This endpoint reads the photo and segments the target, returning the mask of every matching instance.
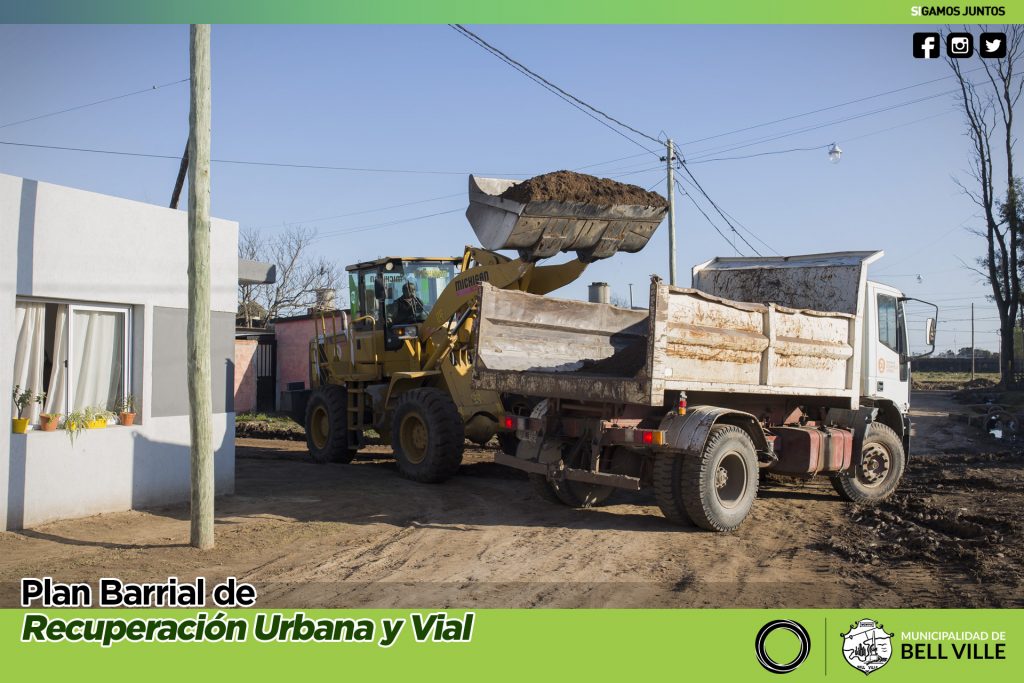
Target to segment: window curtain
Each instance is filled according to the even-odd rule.
[[[54,335],[52,346],[52,365],[44,411],[49,414],[65,412],[65,405],[67,386],[67,372],[66,361],[68,357],[68,338],[67,305],[58,305],[56,309],[56,317]]]
[[[44,303],[18,302],[15,309],[15,329],[17,333],[17,341],[15,353],[13,384],[37,394],[43,392],[43,377],[45,357],[45,321],[46,307]],[[32,402],[23,410],[23,417],[28,417],[31,423],[37,423],[40,410],[39,404]],[[12,416],[17,416],[17,407],[12,403]]]
[[[71,400],[72,411],[95,406],[114,411],[122,394],[123,364],[123,331],[124,317],[122,313],[101,311],[75,310],[72,315],[74,394]]]

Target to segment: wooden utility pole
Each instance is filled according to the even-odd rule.
[[[668,139],[666,143],[667,151],[666,157],[667,165],[667,183],[669,243],[669,279],[671,285],[676,285],[676,274],[675,217],[674,198],[675,194],[674,173],[675,152],[672,139]]]
[[[188,276],[187,368],[190,409],[191,545],[201,549],[211,549],[214,544],[214,467],[211,433],[212,405],[210,323],[210,149],[211,115],[210,25],[191,25],[190,32],[191,103],[190,107],[188,229],[189,262]]]
[[[974,321],[975,323],[974,314],[974,304],[972,301],[971,308],[971,380],[975,379],[975,338]]]

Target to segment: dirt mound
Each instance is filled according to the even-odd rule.
[[[667,206],[668,201],[656,192],[650,192],[639,186],[618,182],[608,179],[563,170],[536,176],[514,185],[499,196],[523,203],[534,201],[546,201],[577,202],[605,206],[624,204],[657,207]]]
[[[646,340],[638,340],[620,351],[606,358],[600,360],[586,359],[582,361],[582,366],[574,372],[581,374],[603,375],[617,377],[631,377],[637,374],[646,364],[646,351],[647,347]]]

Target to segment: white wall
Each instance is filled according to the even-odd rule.
[[[15,296],[94,303],[130,304],[134,306],[132,392],[139,400],[137,427],[115,427],[83,433],[72,447],[65,433],[32,433],[0,438],[0,528],[16,528],[55,519],[188,500],[188,417],[152,417],[148,407],[158,387],[152,386],[153,307],[187,308],[187,214],[182,211],[0,174],[0,388],[10,391],[14,356],[13,333]],[[237,309],[237,222],[214,219],[211,226],[211,310],[232,313]],[[214,415],[218,494],[232,491],[234,478],[234,412]],[[10,401],[1,401],[0,424],[10,433]]]

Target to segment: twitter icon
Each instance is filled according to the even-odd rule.
[[[984,58],[997,58],[1001,59],[1006,57],[1006,37],[1005,33],[988,32],[980,34],[980,56]]]

